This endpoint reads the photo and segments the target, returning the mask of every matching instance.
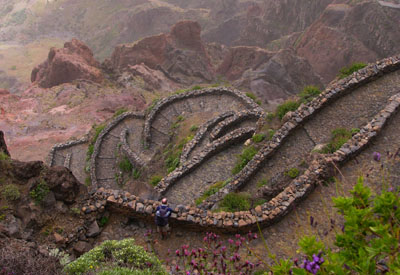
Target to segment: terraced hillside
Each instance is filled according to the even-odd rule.
[[[284,123],[271,139],[258,144],[259,151],[236,176],[231,175],[236,161],[236,155],[248,147],[249,139],[262,128],[265,114],[252,100],[239,92],[221,88],[193,91],[167,98],[157,103],[147,115],[126,113],[116,118],[103,129],[95,143],[91,163],[92,188],[95,192],[92,198],[91,209],[95,209],[98,202],[143,218],[150,218],[159,203],[151,199],[158,199],[161,195],[169,198],[175,212],[172,217],[173,221],[190,227],[217,228],[228,231],[247,230],[259,224],[267,226],[286,215],[298,202],[306,198],[317,185],[331,177],[333,168],[343,166],[344,175],[349,175],[356,170],[364,170],[372,151],[392,152],[386,156],[394,158],[399,149],[397,120],[400,103],[400,56],[395,56],[370,65],[348,77],[334,83],[316,98],[286,116]],[[173,130],[179,121],[200,117],[201,124],[179,154],[179,165],[159,182],[145,199],[138,194],[131,194],[127,188],[120,185],[115,175],[118,171],[118,158],[123,154],[135,168],[151,169],[154,162],[173,139]],[[231,213],[208,211],[219,207],[219,203],[227,193],[239,191],[249,192],[254,198],[263,198],[263,202],[249,210]],[[53,150],[52,157],[54,163],[69,164],[67,156],[76,145],[66,145],[64,150],[59,146]],[[338,147],[327,147],[334,131],[347,133]],[[219,187],[197,207],[193,203],[217,182]],[[295,168],[301,173],[294,175],[289,173],[291,168]],[[394,177],[398,176],[395,167],[390,167]],[[351,161],[357,154],[356,161]],[[325,148],[331,148],[324,153]]]

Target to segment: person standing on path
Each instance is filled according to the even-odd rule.
[[[161,235],[161,239],[165,239],[166,238],[169,231],[170,231],[169,222],[168,220],[172,212],[172,210],[168,205],[168,203],[167,198],[163,198],[161,202],[162,203],[161,205],[157,207],[156,212],[155,218],[155,222],[157,226],[157,230]]]

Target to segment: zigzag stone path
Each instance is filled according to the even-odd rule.
[[[353,128],[360,128],[374,117],[383,107],[391,96],[398,93],[398,83],[400,83],[400,70],[386,75],[374,81],[356,89],[342,96],[324,108],[316,115],[306,121],[293,132],[283,144],[278,151],[267,160],[257,175],[250,180],[242,190],[253,193],[257,188],[257,183],[263,179],[270,179],[293,167],[299,168],[302,162],[317,144],[327,143],[331,135],[331,131],[337,128],[345,128],[349,130]]]
[[[346,170],[346,163],[374,142],[383,143],[373,150],[382,149],[390,143],[390,150],[395,150],[399,144],[395,140],[398,133],[398,128],[384,128],[388,121],[392,121],[391,126],[397,122],[400,103],[399,85],[400,81],[400,56],[395,56],[375,63],[326,89],[319,97],[295,111],[273,137],[235,178],[208,201],[203,204],[201,208],[181,205],[174,207],[174,213],[171,218],[172,223],[176,223],[197,229],[203,228],[205,230],[216,229],[233,232],[253,229],[258,224],[266,226],[280,219],[302,200],[320,183],[332,174],[334,167],[343,165]],[[352,128],[361,128],[360,132],[356,134],[333,155],[314,155],[304,173],[292,181],[272,199],[248,211],[214,213],[205,209],[214,205],[225,194],[241,188],[250,188],[256,184],[257,178],[271,171],[279,175],[285,169],[298,165],[300,160],[308,156],[315,144],[328,141],[331,130],[339,127]],[[155,189],[162,194],[169,194],[179,199],[193,196],[196,189],[206,188],[204,183],[195,181],[191,185],[189,175],[204,177],[205,173],[212,173],[213,161],[217,161],[220,151],[228,149],[226,157],[241,145],[239,144],[254,133],[256,127],[232,127],[232,131],[219,138],[207,142],[202,150],[194,155],[161,181]],[[164,99],[151,111],[144,123],[143,139],[152,154],[168,140],[161,138],[160,132],[174,123],[174,117],[192,112],[196,105],[183,106],[184,98],[196,99],[200,110],[213,111],[205,106],[200,97],[215,99],[225,94],[232,96],[232,92],[220,90],[197,91]],[[152,220],[158,201],[143,199],[121,190],[99,188],[94,184],[97,189],[87,207],[83,208],[84,213],[103,211],[105,206],[130,215]],[[120,125],[111,123],[100,135],[95,150],[94,159],[104,153],[112,153],[107,150],[115,145],[105,135]],[[257,106],[241,94],[233,92],[238,104],[231,105],[242,109],[257,110]],[[139,149],[131,148],[136,160],[145,160],[151,154]],[[128,131],[124,129],[119,130],[120,142]],[[216,125],[222,127],[230,118],[225,118]],[[66,165],[70,162],[68,154],[63,157]],[[184,194],[178,192],[185,187],[189,190]],[[218,110],[221,106],[217,104],[210,107]],[[211,133],[216,133],[221,130],[207,129]],[[108,144],[102,152],[100,144]],[[227,113],[227,110],[221,110],[219,114]],[[378,134],[389,134],[385,142],[385,136]],[[273,158],[277,160],[267,165]],[[52,160],[57,157],[54,153]]]

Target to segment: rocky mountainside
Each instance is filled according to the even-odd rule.
[[[137,41],[146,37],[169,32],[172,26],[181,20],[190,20],[198,22],[202,30],[201,37],[205,43],[216,43],[223,46],[254,46],[275,51],[283,49],[294,48],[294,55],[305,58],[311,65],[314,73],[320,76],[325,84],[334,78],[338,69],[355,61],[368,62],[398,53],[398,27],[400,10],[394,1],[362,0],[364,1],[326,0],[309,1],[305,0],[278,1],[242,0],[193,1],[171,0],[160,1],[156,0],[115,1],[99,0],[94,7],[91,0],[75,1],[60,1],[46,0],[22,1],[4,0],[0,9],[0,41],[5,44],[0,48],[0,87],[10,89],[14,92],[28,86],[28,76],[33,68],[47,56],[48,48],[52,46],[58,46],[75,37],[87,44],[99,61],[109,58],[117,45]],[[140,68],[141,73],[147,72],[147,68]]]

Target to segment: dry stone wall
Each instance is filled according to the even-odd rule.
[[[234,89],[230,89],[225,87],[223,88],[212,88],[200,90],[196,90],[187,92],[180,94],[174,95],[166,98],[158,102],[151,111],[146,120],[144,127],[144,140],[146,146],[150,146],[151,138],[151,131],[152,123],[156,117],[161,111],[174,103],[188,99],[195,98],[206,95],[229,95],[234,97],[240,100],[244,105],[253,110],[263,112],[261,108],[252,100],[248,97],[242,93]]]
[[[389,102],[386,107],[382,110],[377,115],[334,154],[326,155],[316,155],[309,167],[301,176],[292,181],[290,185],[270,201],[248,211],[243,211],[231,213],[227,212],[214,213],[208,210],[195,207],[185,206],[176,206],[171,217],[172,223],[176,223],[190,227],[198,230],[205,229],[211,229],[230,232],[245,231],[256,228],[257,224],[264,226],[268,225],[280,219],[290,211],[296,203],[303,199],[314,189],[316,185],[321,183],[332,174],[335,166],[340,166],[349,159],[363,150],[378,134],[383,128],[388,119],[398,111],[400,104],[400,93],[390,98]],[[158,201],[148,200],[141,199],[126,192],[115,190],[108,190],[100,188],[93,197],[93,201],[102,208],[106,205],[111,207],[115,210],[122,211],[130,215],[146,218],[152,218],[159,203]],[[93,204],[82,209],[88,213],[99,210]]]
[[[387,73],[400,69],[400,56],[395,56],[387,58],[370,65],[346,78],[338,81],[334,83],[329,87],[317,98],[306,104],[302,104],[297,110],[286,117],[286,122],[275,134],[272,138],[255,156],[239,174],[228,184],[223,188],[203,202],[200,207],[207,209],[211,208],[227,194],[239,189],[246,184],[249,179],[255,175],[262,166],[266,159],[270,158],[293,132],[306,121],[321,109],[327,106],[337,99],[351,92],[356,88],[369,82]]]

